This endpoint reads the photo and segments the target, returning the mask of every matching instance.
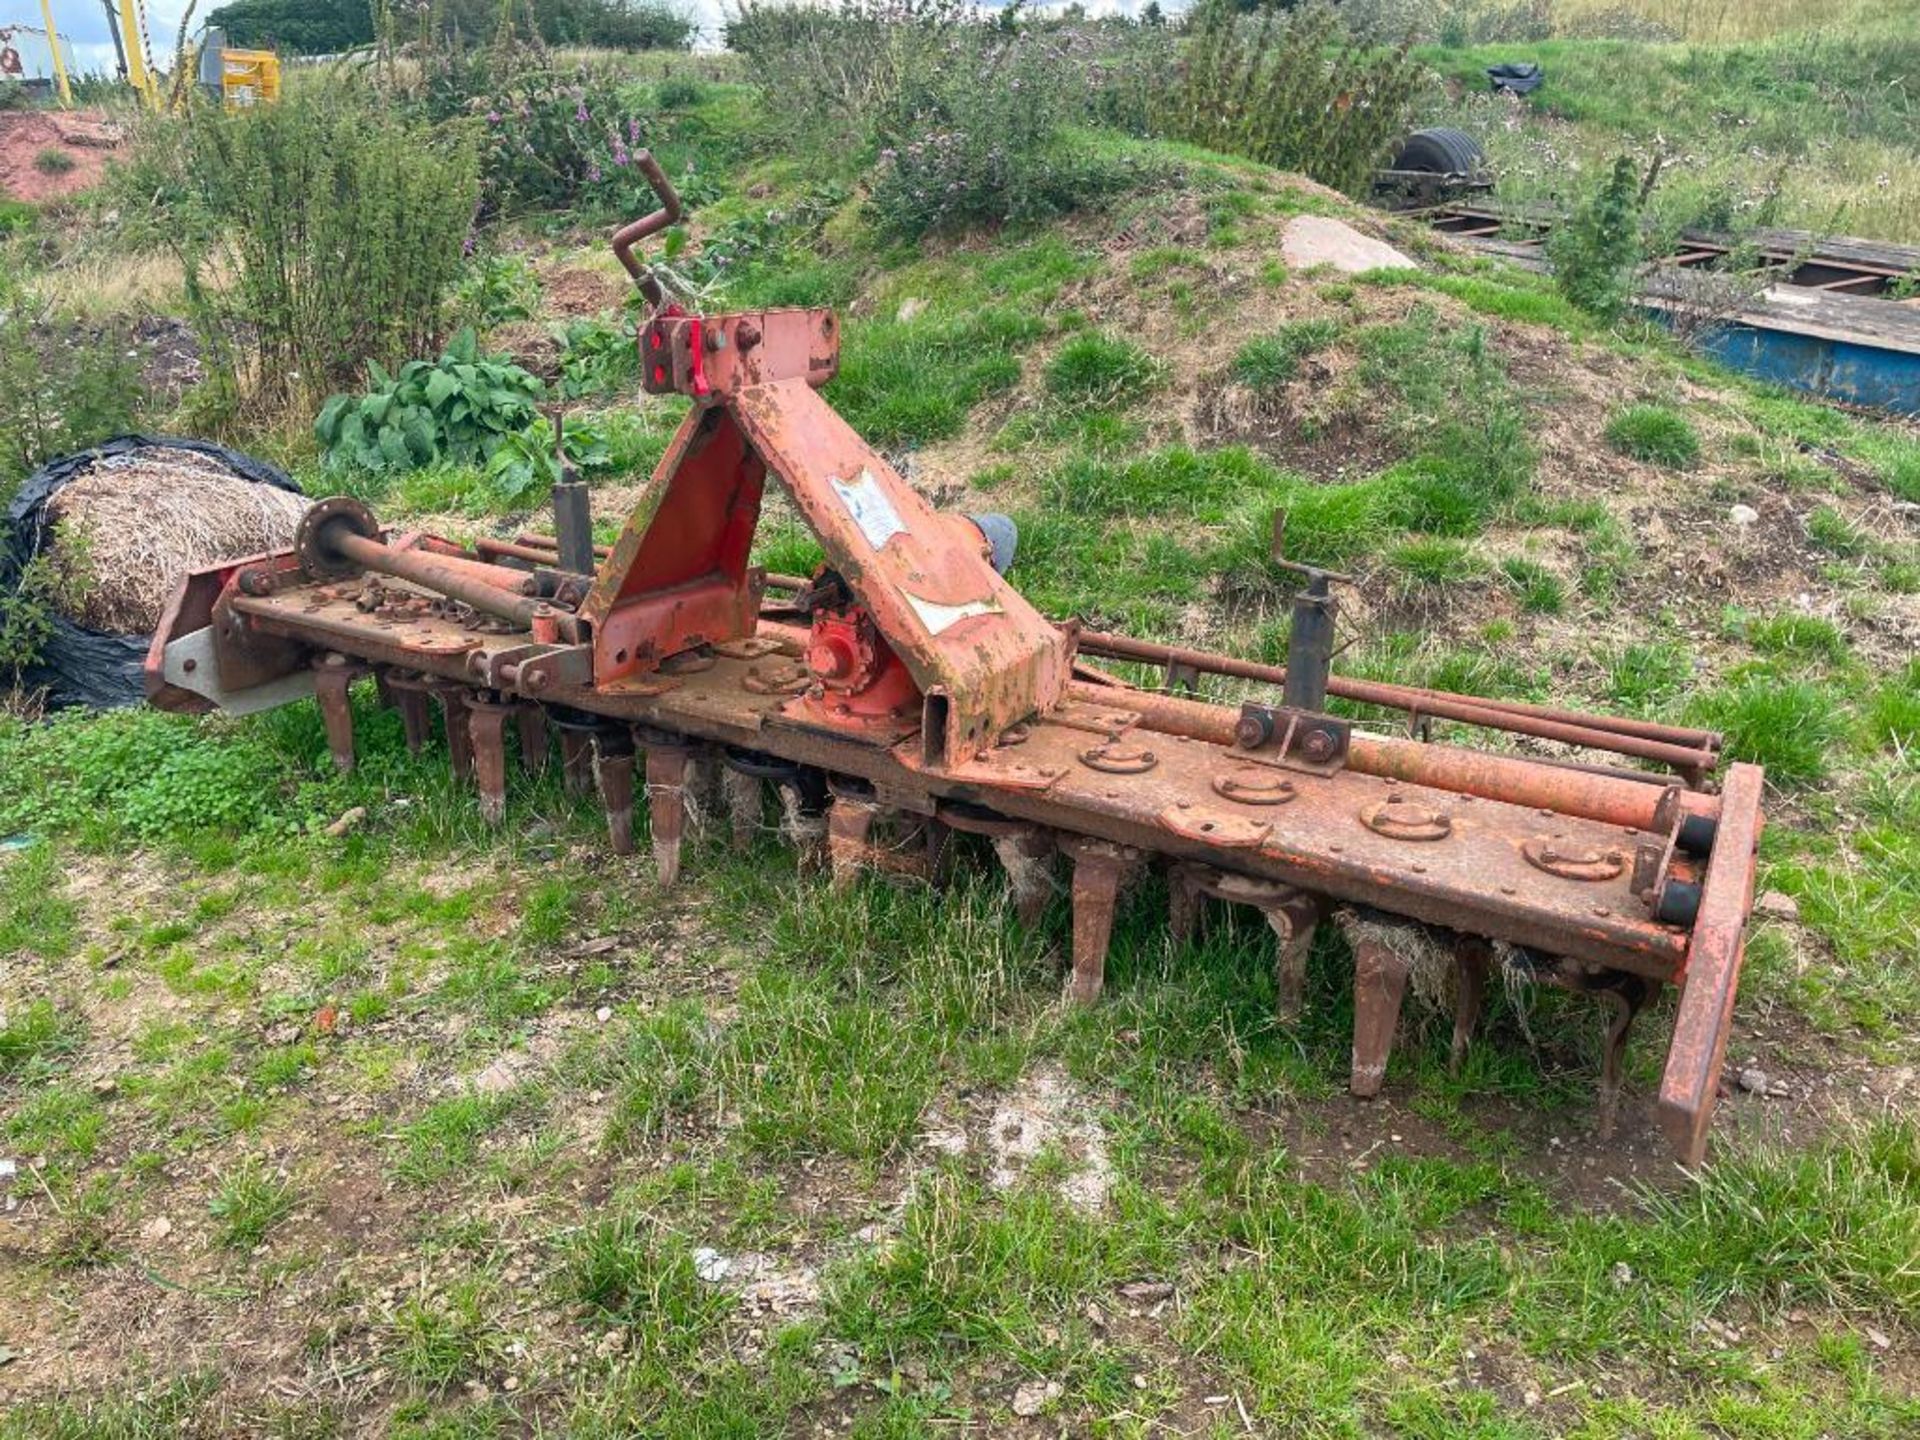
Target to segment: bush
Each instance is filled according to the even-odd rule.
[[[1353,40],[1330,5],[1315,4],[1285,14],[1280,6],[1264,7],[1257,19],[1243,15],[1230,0],[1206,0],[1191,13],[1190,36],[1183,54],[1156,32],[1136,61],[1144,71],[1123,84],[1138,98],[1117,97],[1114,118],[1139,132],[1163,134],[1305,174],[1338,189],[1358,191],[1408,128],[1412,104],[1427,73],[1402,46],[1383,51]]]
[[[1664,405],[1644,403],[1634,405],[1614,416],[1605,427],[1605,438],[1614,449],[1634,459],[1675,469],[1690,469],[1699,461],[1702,451],[1701,439],[1689,421],[1677,411]]]
[[[484,119],[483,169],[488,206],[503,213],[589,206],[599,212],[625,216],[655,206],[652,190],[631,163],[633,150],[643,148],[649,134],[648,122],[620,99],[610,82],[584,69],[568,73],[542,68],[513,73],[467,105]]]
[[[1645,196],[1633,159],[1624,155],[1617,158],[1607,180],[1578,204],[1570,218],[1547,239],[1547,253],[1553,267],[1555,284],[1570,302],[1601,319],[1617,317],[1631,297],[1635,271],[1645,252],[1639,227]]]
[[[1068,128],[1088,113],[1082,36],[1070,27],[1043,29],[986,21],[964,0],[859,0],[833,9],[749,2],[726,26],[727,45],[748,56],[765,95],[803,125],[829,128],[879,151],[880,165],[870,187],[871,208],[882,230],[910,240],[939,229],[1043,219],[1100,202],[1138,182],[1135,168],[1092,147]]]
[[[375,25],[368,0],[233,0],[208,14],[207,25],[223,28],[231,45],[242,48],[273,48],[284,53],[307,55],[336,54],[372,42]]]
[[[476,149],[464,128],[429,128],[355,90],[319,84],[291,87],[278,104],[229,113],[205,107],[149,121],[118,184],[123,211],[179,256],[189,302],[212,364],[241,399],[260,405],[304,408],[353,379],[367,360],[394,367],[439,345],[444,333],[445,299],[457,276],[478,198]]]
[[[138,368],[128,357],[129,337],[117,328],[90,331],[58,313],[12,276],[0,271],[0,508],[10,500],[19,481],[46,461],[133,428],[144,400]]]

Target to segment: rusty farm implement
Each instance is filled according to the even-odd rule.
[[[194,573],[175,597],[146,664],[151,700],[170,710],[254,709],[316,694],[338,764],[354,763],[349,686],[370,676],[418,749],[439,712],[452,762],[496,821],[505,807],[509,729],[527,766],[545,765],[555,737],[567,784],[599,789],[617,850],[633,847],[635,793],[642,794],[661,884],[677,880],[691,794],[723,795],[743,836],[776,790],[795,834],[816,836],[840,885],[871,865],[934,875],[954,833],[984,836],[1003,862],[1021,915],[1036,917],[1059,873],[1071,878],[1073,1000],[1099,996],[1118,891],[1137,866],[1166,867],[1175,932],[1191,928],[1208,898],[1257,909],[1275,931],[1282,1005],[1298,1006],[1308,943],[1322,922],[1344,930],[1355,959],[1352,1092],[1378,1092],[1416,954],[1455,966],[1455,1054],[1467,1045],[1488,977],[1500,965],[1600,998],[1608,1009],[1601,1124],[1611,1124],[1629,1025],[1665,983],[1682,987],[1657,1110],[1672,1149],[1689,1164],[1702,1156],[1729,1031],[1753,881],[1763,777],[1752,765],[1719,766],[1718,737],[1697,730],[1332,676],[1333,575],[1304,571],[1284,669],[1050,623],[1006,581],[1011,525],[936,513],[819,395],[838,365],[839,320],[827,309],[691,315],[668,300],[631,247],[679,218],[678,198],[648,160],[664,208],[620,231],[613,245],[650,304],[638,337],[648,393],[687,395],[694,404],[613,546],[595,550],[581,486],[556,490],[556,534],[463,546],[426,534],[388,534],[362,503],[337,497],[311,509],[292,548]],[[811,578],[771,576],[751,562],[767,483],[778,484],[819,541],[826,561]],[[1558,742],[1588,753],[1585,764],[1478,750],[1417,739],[1424,718]],[[1234,708],[1178,693],[1208,673],[1276,687]],[[1330,695],[1404,713],[1405,733],[1376,733],[1329,711]],[[1164,667],[1165,686],[1134,686],[1095,666],[1101,660]]]

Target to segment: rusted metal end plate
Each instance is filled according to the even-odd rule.
[[[1734,764],[1722,788],[1721,819],[1706,873],[1705,886],[1685,961],[1684,984],[1658,1100],[1659,1122],[1681,1162],[1696,1166],[1704,1157],[1706,1134],[1716,1096],[1744,954],[1744,934],[1752,899],[1764,777],[1756,765]]]

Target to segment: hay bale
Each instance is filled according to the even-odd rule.
[[[70,583],[62,587],[73,596],[66,618],[92,630],[136,636],[156,630],[167,602],[187,573],[231,558],[287,547],[310,501],[304,496],[247,480],[211,457],[192,451],[156,446],[103,457],[52,495],[46,510],[54,535],[48,548]]]

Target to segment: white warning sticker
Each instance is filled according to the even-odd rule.
[[[908,527],[902,522],[891,502],[871,472],[864,468],[852,480],[830,479],[831,486],[844,504],[870,546],[877,552],[896,534],[907,532]]]
[[[924,599],[902,589],[900,593],[904,596],[931,635],[938,636],[962,620],[977,616],[1001,613],[1002,607],[994,600],[975,600],[956,605],[946,605]]]

